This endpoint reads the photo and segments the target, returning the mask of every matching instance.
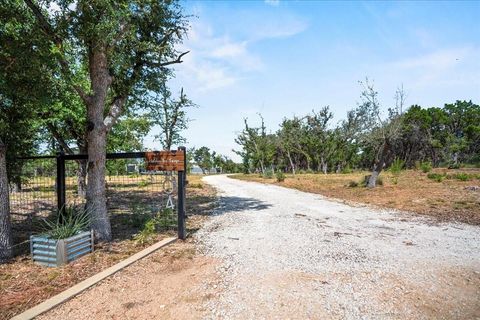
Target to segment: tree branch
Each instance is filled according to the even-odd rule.
[[[60,144],[67,154],[74,154],[74,151],[72,150],[61,136],[57,130],[57,129],[52,123],[48,122],[47,121],[46,125],[48,129],[57,142]]]
[[[190,52],[191,51],[187,51],[182,53],[174,60],[173,60],[165,62],[161,62],[157,63],[144,61],[144,64],[149,66],[159,68],[174,64],[178,64],[183,63],[182,58],[184,56]]]
[[[72,75],[72,74],[67,61],[63,55],[63,42],[61,38],[55,33],[54,29],[51,25],[47,19],[43,14],[38,6],[30,0],[24,0],[26,4],[31,10],[39,24],[44,33],[48,36],[59,50],[60,54],[56,55],[57,59],[60,64],[62,72],[69,79]],[[90,95],[86,94],[82,88],[78,85],[71,83],[72,88],[76,91],[85,104],[89,104],[91,99]]]

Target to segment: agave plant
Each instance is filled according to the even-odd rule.
[[[44,220],[45,227],[44,228],[44,233],[53,239],[65,239],[84,231],[89,227],[90,223],[90,214],[89,210],[77,207],[78,206],[71,206],[63,208],[65,209],[57,211],[52,220],[47,220],[49,219]]]

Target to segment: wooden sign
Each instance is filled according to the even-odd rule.
[[[175,151],[163,151],[145,152],[146,168],[147,171],[185,171],[185,166],[184,162],[185,160],[185,154],[183,150],[177,150]]]

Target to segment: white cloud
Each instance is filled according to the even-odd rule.
[[[227,31],[216,29],[208,21],[198,20],[193,22],[187,36],[187,40],[178,49],[191,52],[184,59],[185,63],[177,68],[184,71],[176,73],[181,81],[187,82],[197,91],[204,92],[226,87],[238,83],[239,80],[248,78],[253,72],[261,72],[264,68],[264,63],[260,55],[252,50],[253,45],[266,39],[290,37],[306,29],[306,23],[297,18],[287,15],[278,16],[273,14],[263,17],[254,12],[247,12],[245,16],[238,18],[242,23],[233,22]],[[205,17],[198,6],[195,10],[200,17]]]
[[[468,74],[478,74],[480,71],[480,66],[478,61],[480,61],[480,49],[472,47],[464,47],[458,48],[442,49],[426,54],[398,61],[393,63],[392,67],[406,74],[411,74],[415,79],[414,85],[423,86],[431,84],[433,82],[447,84],[458,84],[464,81],[471,81],[472,77]]]

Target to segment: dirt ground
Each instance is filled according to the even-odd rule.
[[[28,253],[21,254],[7,264],[0,265],[0,319],[8,319],[89,277],[121,261],[148,246],[152,243],[168,236],[176,235],[174,231],[167,231],[158,234],[145,243],[138,243],[133,238],[140,226],[132,224],[132,214],[123,211],[121,215],[117,213],[112,216],[112,228],[115,240],[109,244],[96,244],[95,252],[65,266],[57,268],[49,268],[40,266],[33,263]],[[199,176],[188,176],[190,184],[187,188],[187,213],[191,216],[187,221],[187,231],[192,233],[199,229],[210,213],[216,199],[215,190],[201,181]]]
[[[176,243],[158,251],[123,270],[57,308],[39,317],[40,319],[199,319],[204,317],[207,311],[203,306],[207,301],[219,294],[216,284],[217,280],[216,267],[218,263],[215,259],[196,254],[194,246],[191,241],[185,242],[180,241]]]
[[[185,242],[177,242],[132,265],[44,315],[39,319],[306,319],[478,319],[480,315],[480,300],[479,237],[478,226],[449,222],[430,224],[427,219],[388,210],[378,210],[366,207],[354,207],[313,194],[270,185],[239,181],[223,176],[209,176],[204,179],[217,189],[218,202],[213,215],[200,224],[201,229]]]
[[[398,179],[398,183],[394,185],[392,173],[382,171],[383,186],[372,189],[359,186],[355,187],[349,187],[350,182],[360,183],[368,172],[361,172],[346,174],[307,174],[287,175],[285,182],[279,182],[275,179],[265,179],[256,174],[244,175],[235,175],[231,177],[238,179],[278,185],[299,190],[323,195],[352,203],[362,203],[375,206],[413,212],[418,214],[431,216],[441,221],[455,221],[478,225],[480,221],[480,169],[449,170],[445,169],[436,169],[432,172],[453,175],[463,172],[477,177],[465,182],[455,179],[445,179],[439,182],[427,178],[427,174],[420,171],[410,170],[402,171]],[[476,190],[465,189],[469,187],[477,187]]]

